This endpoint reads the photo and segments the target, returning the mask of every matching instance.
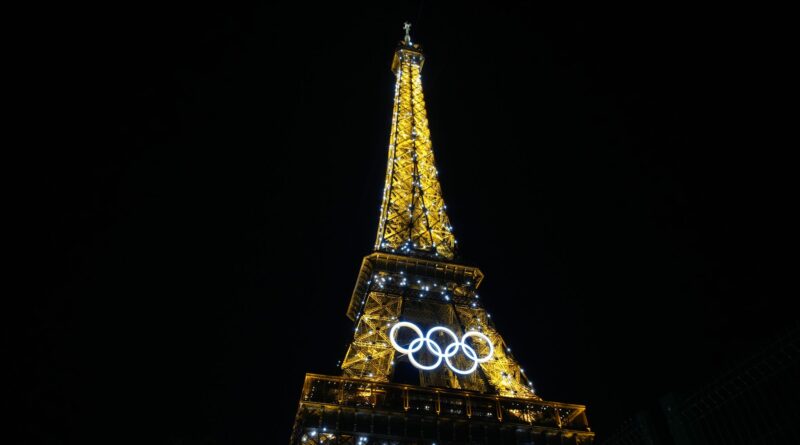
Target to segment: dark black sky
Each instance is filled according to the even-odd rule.
[[[76,12],[67,30],[42,38],[44,66],[33,80],[47,91],[34,106],[52,143],[33,149],[33,163],[30,262],[36,272],[35,297],[24,300],[18,318],[25,341],[11,369],[25,382],[22,430],[35,443],[86,442],[91,436],[115,442],[269,444],[287,441],[305,372],[336,373],[353,328],[344,314],[362,257],[370,252],[375,234],[388,138],[393,81],[389,65],[405,19],[414,22],[413,36],[427,52],[423,80],[440,178],[464,262],[480,266],[487,276],[481,294],[498,327],[545,399],[587,404],[590,423],[601,436],[667,392],[692,390],[759,348],[797,314],[788,310],[782,277],[796,273],[780,257],[791,250],[789,217],[797,199],[788,192],[793,175],[787,155],[795,147],[783,138],[792,122],[782,107],[789,102],[786,37],[777,12],[687,7],[550,10],[524,4],[448,6],[401,2],[392,7],[290,6],[135,6]]]

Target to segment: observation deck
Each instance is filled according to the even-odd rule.
[[[469,391],[378,382],[335,376],[330,376],[308,373],[305,378],[299,408],[292,435],[292,442],[311,445],[334,444],[361,444],[446,445],[459,443],[523,445],[521,444],[592,444],[594,434],[588,425],[584,406],[579,405],[485,394]]]

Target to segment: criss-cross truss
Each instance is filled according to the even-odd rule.
[[[469,330],[476,330],[488,336],[496,350],[494,358],[480,364],[480,371],[470,376],[457,375],[446,370],[427,372],[420,375],[421,382],[426,385],[486,391],[491,387],[500,395],[513,397],[538,398],[521,368],[490,321],[475,292],[482,276],[478,270],[444,262],[453,260],[456,242],[452,232],[437,175],[429,132],[420,74],[424,59],[419,47],[406,40],[395,52],[392,68],[396,76],[394,108],[385,185],[376,247],[377,253],[365,259],[359,283],[347,314],[356,322],[356,332],[342,364],[344,375],[376,381],[389,381],[394,371],[393,366],[396,355],[388,340],[388,328],[402,318],[425,324],[447,326],[460,335]]]
[[[456,243],[446,211],[432,150],[420,73],[424,59],[419,46],[410,42],[410,24],[405,23],[406,36],[395,53],[392,69],[396,77],[394,104],[385,183],[375,251],[364,257],[346,314],[355,323],[353,337],[341,363],[342,377],[307,374],[291,440],[291,445],[360,445],[368,443],[418,444],[498,444],[591,445],[594,436],[586,420],[585,407],[542,400],[485,309],[478,291],[485,275],[477,268],[455,262]]]
[[[375,249],[381,251],[426,256],[445,259],[453,259],[456,241],[448,218],[434,161],[420,74],[424,58],[421,53],[412,47],[403,47],[396,52],[393,67],[396,77],[394,106],[385,185]]]

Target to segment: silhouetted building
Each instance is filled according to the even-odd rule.
[[[765,350],[721,376],[714,382],[687,396],[671,394],[660,399],[660,409],[645,410],[628,420],[602,444],[607,445],[713,445],[800,444],[800,408],[800,326],[795,326]]]

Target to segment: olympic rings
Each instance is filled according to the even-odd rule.
[[[479,363],[487,362],[494,355],[494,348],[489,338],[483,333],[476,331],[468,331],[459,339],[453,331],[445,327],[440,326],[432,327],[424,336],[421,329],[413,323],[407,322],[398,322],[389,330],[389,339],[393,347],[399,352],[406,354],[413,365],[419,369],[426,370],[432,370],[440,366],[443,360],[452,371],[465,376],[475,371]],[[474,348],[468,345],[465,340],[470,337],[477,337],[485,341],[489,348],[488,355],[479,358]],[[404,327],[408,328],[416,333],[417,337],[409,343],[407,348],[397,343],[397,331]],[[474,362],[467,370],[458,369],[450,360],[458,353],[460,348],[465,356]],[[423,346],[427,347],[428,352],[436,357],[436,361],[430,365],[424,365],[417,361],[413,354],[421,350]],[[453,340],[443,349],[430,337],[437,332],[443,332]]]

